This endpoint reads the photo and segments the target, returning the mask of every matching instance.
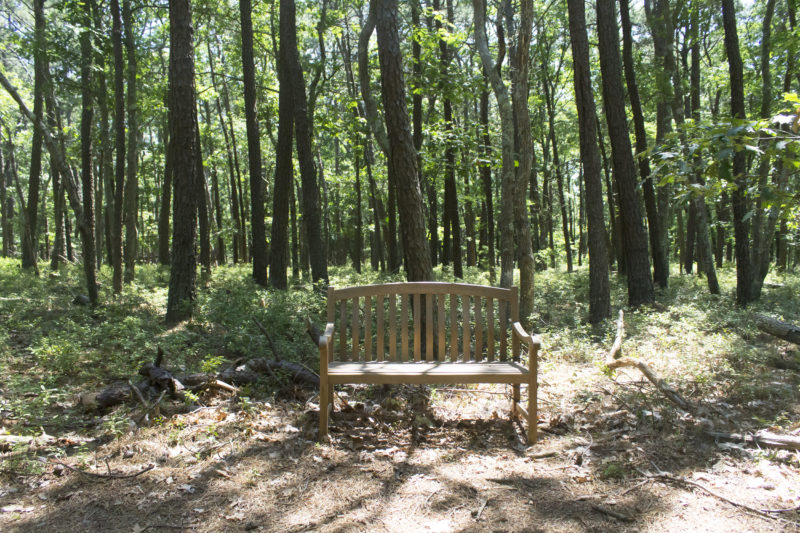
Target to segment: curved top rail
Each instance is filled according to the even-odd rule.
[[[402,282],[349,287],[338,289],[329,286],[329,296],[336,299],[351,298],[382,294],[444,294],[471,295],[489,298],[496,298],[504,300],[511,300],[514,288],[503,288],[464,283],[436,282],[424,281],[426,282]]]

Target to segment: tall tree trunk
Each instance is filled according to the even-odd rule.
[[[495,250],[495,234],[494,211],[492,180],[492,172],[491,165],[487,162],[480,164],[480,170],[485,212],[482,221],[483,230],[486,234],[486,242],[487,254],[485,261],[484,268],[488,268],[490,272],[490,282],[494,284],[496,263]],[[484,89],[481,93],[480,106],[480,125],[481,137],[480,142],[484,161],[490,161],[491,143],[489,132],[489,93]],[[484,84],[488,84],[488,77],[484,70]]]
[[[533,162],[533,150],[530,115],[528,108],[529,84],[529,59],[533,22],[533,0],[520,0],[520,16],[517,34],[511,49],[512,71],[512,103],[514,115],[515,146],[516,172],[514,196],[515,200],[514,214],[517,243],[517,254],[520,272],[519,314],[521,320],[526,329],[530,329],[534,300],[534,273],[535,269],[527,204],[528,190]]]
[[[267,250],[265,220],[265,202],[264,183],[261,176],[261,152],[257,110],[255,78],[255,68],[253,56],[253,31],[251,15],[252,8],[250,0],[239,0],[240,7],[242,38],[242,59],[244,83],[245,113],[247,131],[251,197],[251,216],[253,277],[257,284],[267,286]]]
[[[736,186],[732,193],[733,218],[736,256],[737,285],[736,300],[738,305],[744,307],[752,300],[752,288],[754,277],[749,240],[749,223],[747,219],[748,205],[745,194],[748,186],[746,172],[746,154],[744,150],[734,152],[733,156],[732,175]],[[731,116],[734,121],[746,119],[744,95],[743,67],[739,45],[735,9],[733,0],[722,0],[723,23],[725,35],[724,39],[729,68],[731,95]]]
[[[212,184],[212,194],[217,234],[216,255],[217,264],[224,265],[226,262],[225,244],[223,236],[223,215],[221,207],[219,180],[216,164],[212,164],[211,168]],[[208,101],[204,100],[203,102],[207,124],[210,126],[212,121],[212,117]],[[213,156],[215,148],[212,144],[209,151],[209,159]]]
[[[3,155],[2,143],[0,143],[0,233],[2,233],[2,257],[9,257],[9,235],[11,226],[7,212],[7,176],[8,176],[6,164]]]
[[[127,57],[127,93],[126,97],[128,142],[126,154],[127,159],[124,197],[125,223],[124,270],[124,281],[129,284],[134,279],[138,240],[137,224],[138,202],[138,152],[137,145],[139,136],[137,114],[137,61],[136,57],[137,49],[133,29],[133,19],[130,4],[132,0],[122,0],[122,12],[124,31],[124,40]]]
[[[51,257],[51,269],[55,271],[58,270],[60,264],[65,261],[64,230],[64,223],[63,225],[65,206],[64,187],[61,175],[57,167],[51,164],[50,168],[53,184],[53,198],[54,210],[53,217],[55,229],[55,236],[53,250]],[[58,125],[60,121],[57,117],[57,113],[55,101],[52,90],[48,90],[45,98],[48,120],[48,127],[55,131],[62,131]],[[101,158],[101,171],[102,169],[102,156]],[[0,176],[0,182],[4,178]],[[0,168],[2,168],[2,163],[0,163]],[[2,202],[0,199],[0,206]]]
[[[36,119],[33,131],[31,149],[27,205],[23,206],[22,251],[22,268],[27,269],[34,269],[38,275],[37,254],[37,228],[42,162],[42,151],[43,135],[38,126],[43,120],[44,93],[47,74],[45,70],[47,59],[45,29],[44,0],[34,0],[33,4],[34,10],[34,97],[33,112]]]
[[[604,106],[612,150],[612,160],[620,191],[620,209],[622,217],[623,235],[623,244],[626,249],[628,297],[629,304],[633,307],[654,302],[654,295],[647,243],[647,237],[642,220],[640,203],[636,187],[637,180],[627,123],[621,77],[619,35],[613,3],[601,0],[597,1],[597,22],[600,60],[603,86]]]
[[[281,47],[278,59],[279,101],[279,116],[273,197],[273,217],[271,233],[270,268],[270,285],[279,289],[287,289],[288,244],[289,198],[293,188],[293,165],[292,161],[293,149],[292,143],[294,123],[293,114],[292,90],[287,70],[285,48],[289,45],[281,39]],[[293,216],[293,231],[296,223]],[[292,241],[296,245],[296,238]]]
[[[114,294],[121,294],[123,281],[123,199],[125,175],[125,151],[126,147],[125,128],[124,69],[123,46],[123,31],[119,0],[111,0],[110,4],[112,16],[112,38],[114,65],[114,124],[115,146],[115,178],[113,191],[114,199],[114,204],[112,212],[112,262],[113,274],[112,281]]]
[[[377,4],[376,9],[377,28],[382,94],[391,158],[390,165],[393,169],[397,187],[401,234],[404,251],[406,272],[408,281],[432,280],[432,269],[426,236],[424,212],[418,175],[417,160],[410,128],[409,120],[406,110],[405,87],[397,25],[397,0],[375,0]]]
[[[189,0],[171,0],[170,5],[170,50],[171,92],[170,105],[173,151],[173,176],[174,186],[172,258],[166,317],[167,324],[175,324],[192,316],[196,292],[196,195],[194,191],[197,186],[195,157],[196,117],[196,99],[194,73],[193,28],[192,23],[191,4]]]
[[[501,214],[500,218],[501,260],[501,266],[500,287],[511,287],[513,283],[514,255],[514,225],[513,220],[514,210],[515,172],[513,155],[514,145],[514,129],[513,110],[508,91],[490,54],[485,28],[486,8],[484,0],[473,0],[473,6],[475,26],[475,39],[485,74],[487,74],[496,97],[501,123],[502,147]]]
[[[204,277],[210,276],[211,268],[210,220],[208,211],[209,207],[207,191],[207,185],[205,177],[203,156],[200,135],[200,130],[197,110],[195,107],[195,122],[197,125],[195,132],[195,158],[194,162],[196,166],[195,177],[196,187],[194,191],[197,197],[196,201],[199,235],[200,263]]]
[[[304,78],[299,59],[297,44],[294,0],[281,0],[280,12],[281,50],[286,46],[286,53],[282,52],[292,93],[292,101],[296,147],[302,184],[302,208],[313,283],[328,283],[326,248],[322,239],[321,226],[322,222],[316,164],[313,158],[311,124],[309,118]]]
[[[353,245],[354,250],[353,257],[353,261],[356,272],[360,274],[363,260],[363,232],[362,209],[362,190],[360,174],[360,158],[357,152],[354,157],[355,177],[356,205],[354,210],[355,226],[355,237]]]
[[[96,280],[96,250],[94,236],[95,223],[94,210],[94,191],[92,145],[93,100],[92,69],[93,58],[92,45],[92,25],[91,0],[84,4],[85,13],[83,19],[84,26],[80,36],[81,52],[81,124],[80,128],[81,136],[81,180],[82,184],[84,224],[82,233],[83,249],[83,263],[87,286],[87,293],[92,307],[98,304],[98,292]]]
[[[384,154],[387,161],[388,190],[387,201],[388,227],[384,234],[388,255],[388,267],[390,271],[397,272],[401,263],[401,259],[398,252],[397,237],[397,222],[396,218],[397,208],[397,183],[393,165],[389,163],[391,160],[390,145],[386,131],[378,113],[377,106],[370,90],[369,60],[368,55],[369,41],[375,28],[376,20],[376,0],[370,0],[368,17],[364,22],[359,38],[358,48],[359,82],[363,101],[366,120],[375,139]]]
[[[636,157],[638,161],[639,175],[642,185],[649,230],[650,248],[653,264],[653,279],[660,287],[668,287],[669,261],[667,251],[663,246],[665,240],[661,238],[663,231],[658,211],[655,189],[651,175],[649,159],[646,155],[648,149],[644,118],[641,105],[633,62],[633,43],[628,0],[619,0],[623,35],[623,63],[628,97],[632,108],[636,146]]]

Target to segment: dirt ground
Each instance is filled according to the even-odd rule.
[[[540,443],[527,447],[522,425],[509,419],[508,391],[502,386],[462,390],[409,387],[348,387],[340,390],[328,444],[315,444],[317,415],[314,393],[297,391],[294,398],[261,403],[238,400],[219,393],[204,399],[205,406],[190,412],[177,404],[152,426],[133,430],[88,452],[68,435],[56,435],[66,455],[59,459],[41,457],[41,472],[14,472],[14,452],[4,452],[0,488],[0,531],[282,531],[518,531],[800,531],[800,457],[797,452],[764,450],[736,443],[718,443],[703,434],[702,411],[693,415],[669,408],[635,371],[622,371],[613,382],[593,364],[564,364],[543,371],[540,393]],[[775,370],[775,379],[796,387],[797,374]]]

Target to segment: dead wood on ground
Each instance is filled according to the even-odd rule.
[[[754,316],[758,329],[769,334],[792,343],[800,345],[800,327],[796,325],[773,318],[763,315],[757,314]]]

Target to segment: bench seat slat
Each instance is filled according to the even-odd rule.
[[[334,362],[329,365],[328,376],[331,383],[339,384],[350,383],[379,384],[395,384],[399,383],[422,384],[485,383],[526,383],[529,378],[529,370],[524,366],[516,362],[498,363],[434,363],[422,362],[418,363],[366,362]]]

